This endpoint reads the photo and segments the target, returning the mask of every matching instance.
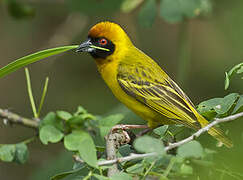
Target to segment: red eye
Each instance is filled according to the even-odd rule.
[[[99,40],[99,44],[103,46],[107,45],[108,42],[107,41],[105,38],[103,38]]]

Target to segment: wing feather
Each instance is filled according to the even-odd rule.
[[[151,108],[157,112],[176,122],[180,123],[193,128],[196,128],[200,125],[197,122],[197,118],[192,110],[193,106],[194,106],[190,100],[185,94],[161,69],[151,69],[147,67],[138,66],[134,66],[127,64],[119,64],[117,79],[120,86],[127,94],[143,104]],[[156,72],[159,70],[162,72]]]

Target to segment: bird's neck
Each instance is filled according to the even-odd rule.
[[[101,73],[112,61],[111,59],[105,58],[107,59],[100,58],[96,58],[95,61],[99,72]]]

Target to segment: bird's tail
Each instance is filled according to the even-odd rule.
[[[233,145],[232,141],[223,134],[222,130],[218,128],[212,127],[208,132],[208,133],[219,141],[223,143],[226,147],[230,148],[234,146]]]
[[[214,127],[213,127],[209,129],[208,133],[219,141],[223,143],[225,146],[229,148],[233,147],[233,144],[231,140],[225,136],[222,130],[218,128]],[[208,121],[202,116],[199,114],[198,120],[202,127],[206,127],[204,126],[208,125]]]

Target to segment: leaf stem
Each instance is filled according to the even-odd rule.
[[[99,171],[100,175],[104,176],[103,175],[103,172],[101,167],[99,167]]]
[[[36,136],[34,136],[21,142],[22,143],[26,144],[30,143],[36,139]]]
[[[40,115],[41,110],[44,103],[45,98],[47,91],[49,79],[47,76],[45,82],[42,95],[40,103],[38,110],[37,116],[39,117]]]
[[[29,72],[28,68],[25,68],[26,79],[27,83],[27,88],[30,101],[33,113],[35,118],[38,118],[38,114],[37,113],[35,104],[33,95],[32,90],[30,78]]]
[[[88,175],[83,178],[83,180],[87,180],[91,178],[92,174],[92,171],[90,171]]]
[[[167,130],[166,133],[167,133],[173,138],[174,138],[174,134],[169,130]]]
[[[143,177],[143,180],[144,180],[150,171],[153,167],[156,161],[157,160],[153,161],[152,163],[145,173]]]

